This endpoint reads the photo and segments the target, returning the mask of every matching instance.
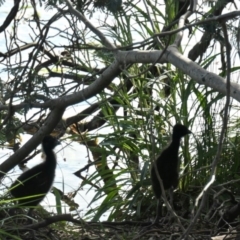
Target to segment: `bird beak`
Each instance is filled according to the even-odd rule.
[[[188,129],[188,134],[192,134],[193,133],[189,130]]]

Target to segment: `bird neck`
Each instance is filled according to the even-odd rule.
[[[170,145],[174,152],[178,153],[179,148],[180,146],[180,142],[181,138],[173,138],[171,144]]]
[[[55,153],[51,150],[46,150],[48,151],[44,151],[45,155],[46,155],[44,164],[47,166],[47,170],[51,171],[51,170],[56,168],[56,158]]]

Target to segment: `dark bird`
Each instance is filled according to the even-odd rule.
[[[153,166],[156,165],[157,170],[161,179],[165,190],[169,189],[173,190],[174,189],[178,186],[179,176],[179,161],[178,154],[180,143],[180,139],[186,135],[191,133],[191,131],[187,129],[188,128],[183,125],[179,124],[176,124],[173,128],[172,140],[168,147],[165,148],[157,158],[155,161],[155,164],[153,164],[151,171],[151,178],[153,191],[158,201],[157,217],[156,218],[154,222],[156,224],[159,219],[159,214],[161,214],[160,198],[162,193],[161,188],[159,181],[157,177],[156,170]],[[172,202],[172,198],[171,196],[171,200]]]
[[[23,173],[18,178],[11,186],[10,191],[13,197],[18,198],[23,198],[18,200],[18,206],[23,206],[32,207],[38,205],[44,198],[50,189],[52,185],[54,179],[56,166],[56,158],[55,154],[53,150],[60,142],[52,136],[44,136],[42,143],[42,148],[45,155],[45,161],[42,163],[37,165]],[[28,214],[30,215],[32,209],[30,209]]]

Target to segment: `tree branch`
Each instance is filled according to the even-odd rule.
[[[227,94],[226,85],[226,80],[214,73],[212,73],[204,69],[194,62],[180,53],[176,47],[177,46],[170,46],[162,57],[157,63],[162,63],[166,62],[171,63],[177,68],[184,72],[186,74],[200,84],[211,88],[216,91],[224,94],[225,95]],[[154,50],[156,51],[120,51],[116,57],[119,62],[127,64],[139,62],[137,63],[151,63],[157,61],[162,51]],[[231,83],[230,92],[230,96],[239,102],[240,102],[240,85],[236,83]]]

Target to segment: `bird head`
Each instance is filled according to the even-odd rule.
[[[60,144],[60,141],[59,141],[55,138],[50,135],[48,135],[44,137],[42,141],[42,144],[44,151],[46,148],[50,150],[51,148],[51,150],[55,148],[56,146]]]
[[[188,134],[191,134],[192,132],[190,130],[189,131],[187,127],[181,124],[176,124],[173,128],[173,138],[179,138],[183,137]]]

